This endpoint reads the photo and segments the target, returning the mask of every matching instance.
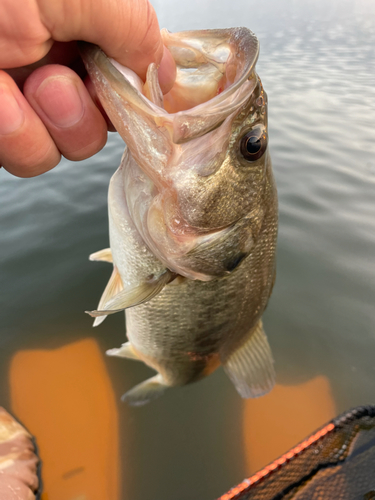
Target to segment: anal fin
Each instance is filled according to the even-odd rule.
[[[126,342],[119,348],[115,348],[107,350],[106,353],[109,356],[115,356],[129,359],[140,360],[140,359],[134,350],[130,342]]]
[[[253,329],[249,332],[249,336],[246,342],[229,356],[229,357],[223,364],[224,369],[239,394],[244,398],[252,398],[261,396],[267,393],[273,388],[275,381],[275,375],[271,350],[265,333],[263,329],[262,321],[260,319]]]
[[[134,387],[122,396],[121,400],[127,403],[132,406],[141,406],[157,398],[163,394],[168,387],[165,384],[163,378],[159,373],[155,376],[150,378]]]

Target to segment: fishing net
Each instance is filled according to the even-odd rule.
[[[375,500],[375,405],[356,408],[333,420],[290,451],[269,465],[222,496],[219,500],[343,500]]]

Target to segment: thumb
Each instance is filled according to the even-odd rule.
[[[58,41],[85,40],[99,45],[109,57],[113,58],[125,66],[129,67],[144,79],[148,66],[152,61],[159,65],[163,56],[163,45],[160,34],[159,26],[155,11],[148,0],[78,0],[39,0],[39,5],[42,23],[50,34],[52,39]]]
[[[165,75],[167,80],[173,80],[175,65],[169,52],[163,48],[158,21],[154,10],[148,0],[26,0],[22,2],[11,0],[0,0],[0,68],[18,68],[38,62],[48,53],[54,41],[67,42],[77,40],[83,40],[97,44],[110,56],[125,66],[129,67],[144,79],[149,64],[154,61],[158,66],[162,61],[161,73]],[[162,70],[162,66],[167,67],[166,71]]]

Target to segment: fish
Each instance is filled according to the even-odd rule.
[[[278,221],[278,202],[268,143],[267,97],[255,68],[259,53],[259,42],[252,30],[236,28],[177,32],[161,31],[163,42],[176,61],[177,75],[173,88],[163,97],[159,84],[156,64],[149,64],[145,83],[133,72],[107,56],[98,46],[81,42],[81,55],[102,105],[126,145],[120,166],[110,181],[108,201],[110,247],[90,255],[91,260],[112,263],[113,271],[96,310],[86,311],[95,319],[94,326],[99,325],[108,315],[125,310],[127,343],[107,351],[108,355],[142,361],[158,373],[127,391],[122,398],[131,405],[140,406],[160,396],[168,388],[182,386],[200,380],[222,366],[242,398],[258,397],[270,391],[275,383],[275,369],[271,351],[262,323],[262,316],[274,286]]]

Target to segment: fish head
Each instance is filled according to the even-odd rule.
[[[104,108],[128,147],[125,157],[125,194],[130,215],[139,233],[152,252],[172,271],[190,279],[210,280],[233,272],[254,246],[269,199],[267,189],[271,166],[268,148],[267,115],[267,98],[255,69],[260,44],[254,34],[246,28],[233,29],[192,31],[172,33],[162,29],[163,42],[175,59],[177,70],[176,82],[170,92],[163,97],[159,87],[156,65],[150,65],[145,85],[134,73],[108,58],[98,47],[86,44],[82,48],[83,59]]]

